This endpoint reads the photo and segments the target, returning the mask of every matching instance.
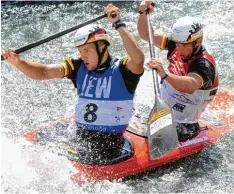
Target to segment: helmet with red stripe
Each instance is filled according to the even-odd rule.
[[[99,40],[103,40],[107,42],[108,46],[110,43],[110,39],[108,34],[107,33],[105,29],[97,25],[88,25],[84,27],[83,27],[78,30],[77,31],[75,35],[74,42],[76,47],[86,44],[87,44],[99,41]]]

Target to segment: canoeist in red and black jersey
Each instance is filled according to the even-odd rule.
[[[167,58],[169,62],[168,71],[165,71],[161,62],[157,59],[151,59],[148,63],[149,67],[157,69],[158,74],[161,78],[161,97],[172,107],[174,114],[178,136],[180,141],[183,141],[195,137],[198,133],[200,129],[198,123],[198,119],[208,103],[213,99],[217,91],[218,85],[218,78],[215,61],[211,55],[206,50],[202,43],[203,41],[203,28],[204,26],[197,18],[185,16],[177,20],[172,29],[172,33],[170,35],[160,34],[154,30],[153,33],[153,37],[154,45],[159,48],[164,50],[168,50]],[[148,41],[147,22],[147,18],[145,12],[148,8],[150,13],[154,12],[154,7],[152,6],[153,0],[145,0],[140,3],[139,11],[138,30],[140,37],[144,40]]]

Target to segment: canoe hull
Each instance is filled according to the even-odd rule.
[[[140,173],[163,165],[180,159],[185,157],[196,153],[202,150],[217,141],[231,129],[231,126],[227,125],[221,126],[215,128],[212,124],[205,122],[200,122],[200,124],[204,126],[208,126],[209,130],[201,131],[198,136],[192,139],[181,143],[176,149],[169,153],[155,160],[151,160],[148,150],[148,143],[146,138],[138,136],[127,131],[123,135],[130,139],[133,144],[134,150],[134,156],[128,160],[118,164],[101,166],[94,166],[82,164],[76,162],[72,162],[72,164],[79,172],[71,176],[71,179],[75,182],[81,184],[88,181],[88,182],[106,180],[111,180],[120,178]]]
[[[89,165],[77,162],[78,161],[71,161],[72,165],[77,169],[77,173],[72,175],[71,178],[75,183],[82,184],[88,182],[117,179],[136,174],[149,170],[180,159],[185,157],[196,153],[213,144],[223,137],[225,134],[234,129],[234,114],[231,113],[234,102],[234,95],[232,95],[226,91],[220,91],[212,102],[209,106],[206,111],[220,111],[215,121],[208,121],[200,120],[199,123],[201,127],[207,127],[207,129],[200,132],[194,139],[188,140],[184,142],[180,142],[177,148],[163,156],[154,160],[150,159],[148,143],[147,138],[136,134],[131,132],[127,130],[124,135],[131,143],[134,149],[134,153],[132,157],[122,162],[110,165]],[[27,140],[34,143],[38,143],[37,134],[40,129],[31,131],[24,136]],[[62,123],[70,121],[65,119],[65,120],[61,120],[55,123]]]

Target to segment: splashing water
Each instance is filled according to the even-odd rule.
[[[7,193],[86,193],[90,192],[107,193],[127,193],[140,192],[144,193],[173,192],[232,192],[234,187],[233,144],[233,133],[229,134],[220,142],[201,153],[176,162],[152,171],[124,179],[112,181],[106,181],[79,186],[74,184],[70,181],[69,175],[75,171],[66,158],[47,151],[43,146],[28,144],[22,140],[22,135],[44,123],[72,115],[77,101],[75,92],[69,80],[34,81],[30,80],[17,70],[5,62],[1,63],[1,99],[2,163],[2,192]],[[109,2],[2,2],[1,23],[1,31],[2,49],[9,47],[19,48],[27,44],[38,40],[96,17],[103,14],[103,9]],[[232,1],[214,0],[216,1],[161,1],[157,4],[156,13],[152,15],[153,27],[168,34],[171,27],[177,18],[185,15],[198,16],[204,19],[207,24],[205,31],[205,44],[208,51],[214,55],[217,63],[222,87],[228,88],[233,94],[234,78],[234,60],[233,56],[234,48],[233,27],[234,19],[233,14],[234,6]],[[72,33],[21,54],[25,60],[38,61],[48,64],[61,62],[63,56],[76,57],[77,53],[72,44]],[[115,2],[114,4],[121,8],[122,17],[128,28],[134,35],[144,50],[147,58],[149,56],[148,43],[141,40],[137,32],[138,2]],[[137,89],[135,101],[137,110],[145,110],[143,114],[147,117],[148,113],[145,107],[151,107],[154,100],[152,74],[146,70]],[[126,54],[119,36],[115,30],[111,29],[111,24],[102,19],[98,23],[107,28],[112,38],[110,52],[117,56],[122,56]],[[156,54],[167,66],[166,57],[166,52],[156,49]],[[217,111],[208,115],[210,117],[221,114]],[[234,115],[233,107],[228,114]]]

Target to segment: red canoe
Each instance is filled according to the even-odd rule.
[[[87,182],[99,181],[104,180],[111,180],[120,178],[146,171],[150,169],[155,168],[174,161],[193,154],[198,152],[210,145],[214,143],[218,140],[228,132],[234,129],[234,112],[233,108],[234,100],[234,95],[232,95],[226,91],[222,90],[223,91],[219,91],[215,98],[209,106],[206,111],[215,111],[216,115],[216,121],[199,121],[200,125],[204,127],[207,126],[208,128],[200,132],[198,136],[190,140],[184,142],[180,142],[180,145],[175,149],[169,153],[155,160],[151,160],[149,154],[147,138],[127,130],[124,135],[128,141],[127,149],[129,149],[125,155],[122,162],[116,162],[116,161],[111,164],[96,165],[84,164],[83,162],[71,161],[73,166],[79,171],[70,178],[75,182],[81,184]],[[34,142],[38,142],[37,136],[38,130],[34,130],[24,135],[28,141]],[[69,153],[77,151],[69,148]],[[59,121],[60,124],[64,121]]]

